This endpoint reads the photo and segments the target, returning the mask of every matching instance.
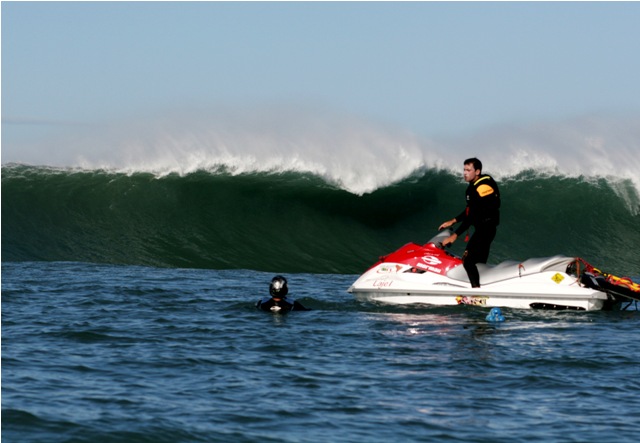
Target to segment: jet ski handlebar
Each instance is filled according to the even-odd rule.
[[[430,239],[427,243],[433,243],[436,247],[440,249],[444,249],[443,245],[443,241],[447,238],[453,234],[453,232],[449,229],[445,229],[441,231],[436,235]],[[448,244],[447,247],[450,247],[450,244]]]

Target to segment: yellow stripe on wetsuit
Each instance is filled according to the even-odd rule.
[[[480,197],[484,197],[494,193],[494,189],[490,185],[484,184],[482,184],[476,188],[477,191],[480,196]],[[476,181],[475,183],[474,181],[474,186],[481,181],[490,178],[490,176],[484,176]]]

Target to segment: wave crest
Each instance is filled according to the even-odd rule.
[[[528,170],[571,177],[605,178],[616,185],[635,212],[640,209],[636,200],[640,192],[639,159],[640,117],[609,117],[587,116],[568,121],[498,126],[463,137],[425,138],[409,132],[356,118],[322,111],[275,108],[252,111],[185,112],[176,115],[109,125],[42,146],[42,150],[55,155],[39,153],[50,160],[25,163],[83,167],[89,169],[105,169],[129,173],[148,172],[161,176],[176,173],[183,176],[201,170],[214,172],[222,168],[234,175],[261,172],[297,172],[317,175],[329,183],[357,195],[369,193],[405,179],[421,171],[435,169],[460,174],[463,159],[476,156],[483,161],[486,171],[500,179],[507,179]],[[24,151],[3,147],[3,161],[24,161]]]

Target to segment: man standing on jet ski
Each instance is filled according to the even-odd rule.
[[[466,190],[466,197],[467,205],[464,211],[453,219],[442,223],[438,230],[446,229],[456,223],[462,223],[453,233],[443,241],[443,247],[455,242],[459,235],[470,228],[470,226],[474,226],[474,231],[463,255],[463,265],[468,275],[472,287],[480,288],[480,278],[476,263],[486,263],[488,258],[491,244],[495,237],[500,216],[499,210],[501,202],[499,190],[496,182],[488,175],[482,173],[482,162],[476,158],[471,158],[464,161],[463,177],[465,181],[469,184]]]
[[[278,275],[271,280],[269,291],[271,297],[265,297],[257,302],[256,307],[265,311],[279,312],[300,311],[305,311],[312,310],[305,307],[300,303],[292,299],[288,300],[286,298],[288,291],[287,281],[285,277]]]

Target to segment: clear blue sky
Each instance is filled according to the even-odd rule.
[[[570,118],[592,113],[635,114],[640,112],[640,3],[501,3],[341,3],[93,2],[2,2],[2,88],[3,150],[55,127],[150,115],[179,108],[258,107],[316,107],[402,128],[425,137],[465,133],[500,124]]]

